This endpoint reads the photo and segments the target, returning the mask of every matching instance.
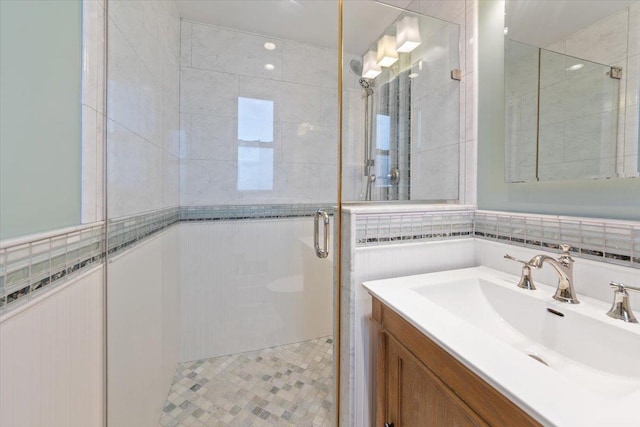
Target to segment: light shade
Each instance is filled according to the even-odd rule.
[[[398,59],[398,53],[396,50],[396,41],[394,36],[389,35],[385,35],[378,41],[377,60],[377,65],[384,67],[389,67],[395,63]]]
[[[381,72],[381,67],[377,63],[377,52],[373,51],[369,51],[363,58],[363,66],[362,77],[364,78],[373,79],[378,76]]]
[[[396,24],[397,52],[408,53],[412,51],[421,44],[421,39],[418,21],[418,17],[406,16]]]

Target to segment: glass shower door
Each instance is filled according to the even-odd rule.
[[[108,354],[108,425],[257,425],[279,423],[333,425],[334,236],[329,236],[327,257],[317,257],[314,236],[314,217],[319,208],[329,213],[330,235],[334,232],[334,212],[337,204],[338,100],[337,1],[214,1],[208,2],[112,1],[109,13],[109,89],[108,170],[109,209]],[[324,218],[319,218],[318,249],[324,250]]]

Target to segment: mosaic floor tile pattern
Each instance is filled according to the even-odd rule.
[[[332,426],[331,415],[333,389],[332,370],[332,338],[325,337],[294,344],[179,364],[160,422],[161,427],[204,426]]]

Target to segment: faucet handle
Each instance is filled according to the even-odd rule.
[[[517,286],[524,289],[532,290],[536,290],[533,280],[531,276],[531,267],[536,267],[529,262],[524,261],[514,257],[508,254],[504,254],[504,259],[515,261],[519,263],[523,264],[521,278]]]
[[[560,262],[565,266],[569,266],[574,263],[574,259],[572,258],[570,253],[571,245],[567,244],[561,244],[559,245],[561,250],[562,251],[558,260]]]
[[[640,292],[640,288],[625,285],[621,283],[614,282],[610,282],[610,286],[615,289],[614,296],[614,300],[610,309],[607,313],[608,316],[617,319],[630,323],[639,323],[631,310],[629,303],[629,295],[627,291],[628,290],[636,292]]]
[[[515,261],[520,263],[526,266],[531,266],[529,262],[516,258],[508,254],[504,254],[504,259]]]
[[[640,292],[640,288],[638,287],[629,286],[622,283],[611,281],[610,283],[610,287],[615,288],[617,292],[631,291],[636,292]]]

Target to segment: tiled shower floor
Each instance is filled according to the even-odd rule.
[[[191,426],[330,426],[333,389],[332,372],[332,339],[326,337],[278,347],[179,364],[160,422],[161,427]]]

